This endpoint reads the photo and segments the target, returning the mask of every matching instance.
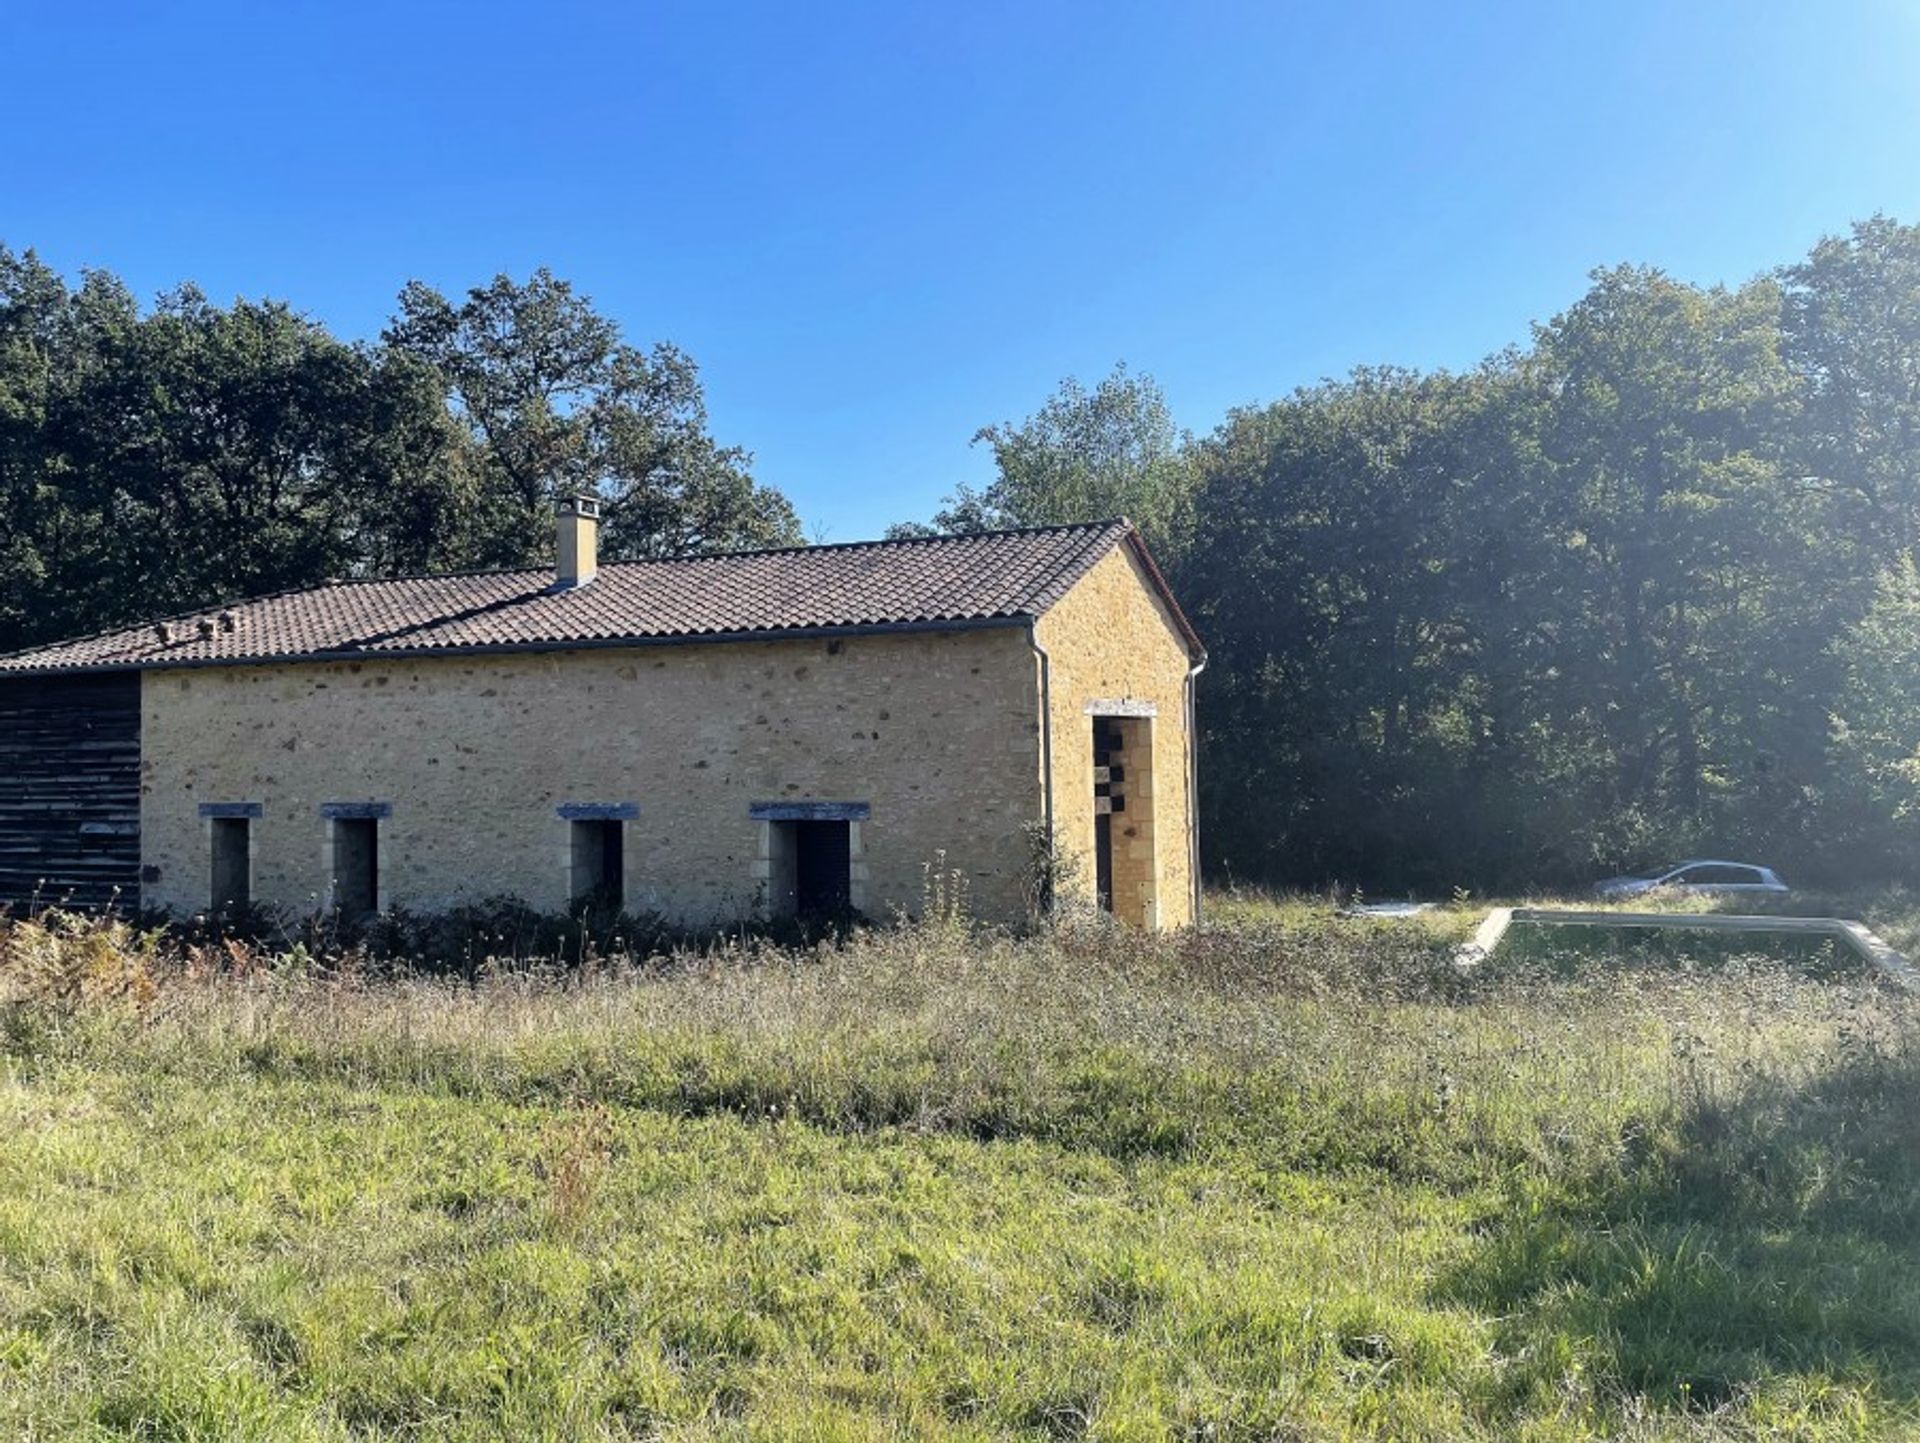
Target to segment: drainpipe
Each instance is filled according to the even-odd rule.
[[[1051,740],[1050,655],[1037,636],[1037,625],[1029,625],[1029,642],[1039,662],[1039,680],[1044,809],[1044,828],[1047,866],[1053,866],[1055,841],[1054,778]],[[1056,899],[1050,897],[1048,902],[1049,910]]]
[[[1202,883],[1200,867],[1198,802],[1197,795],[1197,677],[1205,669],[1206,659],[1204,655],[1189,668],[1186,680],[1187,814],[1191,885],[1192,890],[1191,925],[1198,928],[1202,919]]]

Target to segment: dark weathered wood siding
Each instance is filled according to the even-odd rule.
[[[0,906],[21,906],[34,901],[93,909],[115,902],[130,907],[138,904],[140,868],[140,678],[135,673],[90,676],[0,679]]]

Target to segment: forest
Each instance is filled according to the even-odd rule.
[[[1699,287],[1644,266],[1596,270],[1586,293],[1503,352],[1463,372],[1366,367],[1190,431],[1149,374],[1119,367],[1091,387],[1069,379],[1028,417],[979,430],[993,475],[894,535],[1131,515],[1147,536],[1211,651],[1200,691],[1203,852],[1214,881],[1432,891],[1560,886],[1682,855],[1737,855],[1818,885],[1901,880],[1920,857],[1920,228],[1878,216],[1737,287]],[[553,498],[586,488],[607,500],[607,551],[624,558],[801,542],[800,518],[743,451],[711,436],[695,362],[669,343],[638,347],[561,278],[496,279],[456,298],[411,284],[377,340],[341,339],[285,301],[213,302],[189,285],[146,305],[103,270],[69,281],[29,252],[0,248],[0,651],[335,576],[529,564],[545,559]]]

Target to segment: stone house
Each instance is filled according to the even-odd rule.
[[[242,902],[305,911],[433,910],[505,894],[553,911],[589,896],[687,925],[851,911],[879,918],[919,908],[930,865],[963,874],[974,916],[1013,923],[1028,914],[1040,839],[1051,833],[1073,888],[1148,929],[1186,925],[1197,913],[1192,691],[1205,654],[1135,529],[1125,522],[596,565],[597,504],[584,497],[561,508],[556,569],[335,582],[0,658],[0,905],[129,903],[186,914]]]

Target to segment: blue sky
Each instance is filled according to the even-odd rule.
[[[817,538],[850,540],[929,511],[956,482],[986,480],[990,462],[968,439],[981,424],[1028,415],[1066,374],[1094,380],[1120,359],[1159,378],[1183,424],[1204,432],[1228,410],[1364,364],[1462,365],[1513,341],[1577,296],[1591,267],[1635,260],[1702,282],[1743,280],[1876,210],[1920,221],[1920,6],[1884,0],[1510,4],[408,4],[182,4],[17,7],[8,17],[0,239],[69,271],[101,265],[147,295],[189,278],[216,297],[282,296],[349,337],[374,335],[413,276],[450,291],[545,264],[583,289],[637,341],[674,340],[701,363],[716,436],[756,452],[756,475],[787,490]]]

